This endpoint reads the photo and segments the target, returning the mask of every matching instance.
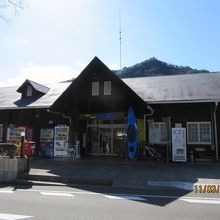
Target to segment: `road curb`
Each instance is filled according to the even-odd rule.
[[[36,181],[49,182],[53,182],[69,184],[78,184],[93,185],[112,186],[113,182],[113,180],[111,179],[107,179],[89,178],[85,178],[69,176],[53,176],[39,175],[35,175],[32,174],[28,175],[20,175],[18,176],[18,180],[31,181]]]

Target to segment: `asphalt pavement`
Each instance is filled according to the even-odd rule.
[[[0,219],[8,220],[29,219],[49,220],[72,219],[95,220],[104,219],[110,220],[113,219],[156,219],[176,219],[190,219],[197,220],[206,219],[215,220],[219,219],[220,213],[219,204],[220,206],[220,194],[216,195],[200,195],[193,192],[188,192],[161,190],[128,190],[122,189],[100,186],[90,186],[83,189],[67,186],[38,186],[13,185],[9,186],[0,186]]]
[[[75,184],[98,185],[109,186],[117,188],[124,188],[147,189],[156,187],[163,188],[183,188],[181,189],[192,191],[195,184],[205,184],[220,185],[220,162],[175,163],[168,163],[161,161],[140,161],[136,160],[132,161],[123,160],[118,158],[109,158],[90,157],[76,160],[66,159],[32,159],[31,163],[31,167],[29,175],[23,175],[19,177],[20,181],[26,180],[35,181],[58,182],[68,184]]]

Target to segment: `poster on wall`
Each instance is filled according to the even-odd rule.
[[[59,126],[55,127],[54,142],[54,156],[57,157],[63,157],[67,156],[68,139],[69,135],[69,127],[64,125]]]
[[[3,132],[3,124],[0,124],[0,142],[2,142]]]
[[[186,146],[186,129],[184,128],[172,128],[172,160],[175,162],[185,162],[187,161]]]

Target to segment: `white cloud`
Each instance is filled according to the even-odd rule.
[[[26,45],[30,42],[26,39],[25,39],[19,38],[21,39],[16,39],[15,43],[16,41],[16,44],[22,45]]]
[[[117,70],[119,68],[117,64],[113,63],[109,65],[108,64],[108,68],[112,70]]]
[[[81,69],[84,69],[85,68],[87,64],[83,63],[85,62],[81,60],[77,60],[73,63],[77,64],[75,65]]]
[[[29,63],[28,65],[24,67],[20,70],[18,75],[13,78],[9,78],[1,79],[0,84],[0,86],[5,86],[20,85],[27,79],[34,81],[38,83],[45,84],[52,83],[56,83],[67,80],[77,77],[79,71],[75,71],[72,67],[64,66],[39,66],[33,65]]]
[[[35,65],[31,62],[28,63],[17,72],[19,73],[13,76],[9,75],[7,76],[9,77],[1,77],[0,75],[0,87],[9,86],[18,86],[20,85],[27,79],[34,81],[41,84],[45,84],[56,83],[68,80],[74,78],[76,78],[78,75],[86,66],[85,62],[81,60],[75,60],[77,61],[73,61],[73,65],[71,66],[60,66],[56,65],[50,66],[39,66]],[[118,65],[113,63],[107,66],[111,69],[114,70],[118,69]]]

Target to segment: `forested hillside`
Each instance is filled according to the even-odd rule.
[[[113,70],[113,72],[117,75],[122,78],[139,77],[155,76],[164,75],[169,75],[186,74],[205,73],[210,72],[206,70],[199,70],[190,68],[192,67],[186,66],[180,66],[169,64],[165,62],[159,60],[153,57],[140,63],[134,65],[130,67],[126,67],[121,70],[122,71],[117,70]]]

